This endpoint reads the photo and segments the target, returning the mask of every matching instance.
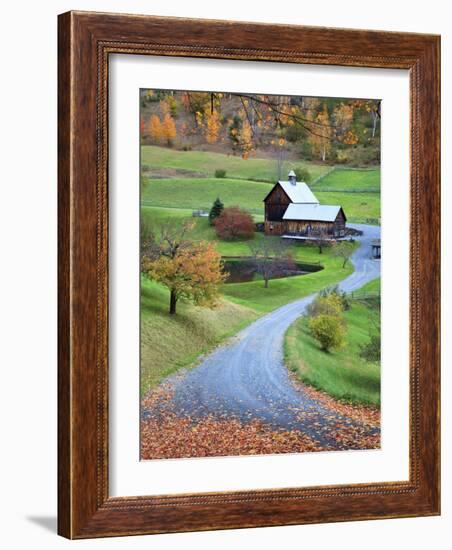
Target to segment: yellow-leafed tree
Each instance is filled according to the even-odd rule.
[[[211,113],[206,113],[207,124],[206,125],[206,139],[208,143],[216,143],[218,139],[219,133],[221,127],[220,118],[217,110],[214,109]]]
[[[152,114],[149,120],[148,129],[148,133],[150,137],[154,142],[159,143],[163,140],[163,129],[162,124],[158,115]]]
[[[169,146],[173,146],[173,142],[177,135],[176,125],[171,115],[167,113],[164,118],[162,126],[162,133],[164,138]]]

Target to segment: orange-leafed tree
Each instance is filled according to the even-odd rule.
[[[244,159],[248,159],[250,154],[253,149],[253,144],[252,137],[253,139],[252,129],[247,119],[245,119],[243,123],[241,135],[241,144],[242,156]]]
[[[220,117],[217,110],[214,109],[212,112],[206,112],[206,139],[209,144],[216,143],[218,139],[221,126]]]
[[[218,218],[215,219],[214,224],[217,235],[222,239],[226,240],[245,239],[253,238],[255,230],[255,225],[251,214],[237,206],[234,206],[225,208]]]
[[[180,298],[188,299],[201,306],[212,307],[216,304],[219,293],[219,289],[225,278],[222,266],[221,256],[216,249],[215,244],[204,241],[198,242],[193,242],[188,239],[189,233],[194,225],[187,223],[182,226],[172,223],[167,223],[162,225],[158,231],[146,231],[150,236],[149,241],[142,244],[142,270],[150,278],[166,286],[170,292],[169,314],[175,314],[177,303]]]
[[[177,135],[176,125],[171,115],[167,113],[164,118],[162,125],[162,132],[163,136],[166,141],[168,146],[172,146],[173,142]]]
[[[162,124],[158,115],[154,114],[150,116],[148,127],[148,132],[149,136],[154,142],[159,143],[163,140],[163,128]]]
[[[221,256],[217,251],[213,243],[202,241],[184,247],[172,258],[162,255],[149,264],[148,274],[151,278],[165,285],[170,291],[170,303],[169,314],[175,314],[177,302],[181,298],[192,299],[196,305],[211,307],[217,302],[219,288],[224,279],[222,269]]]
[[[331,149],[332,130],[330,124],[328,111],[326,105],[325,105],[322,111],[316,117],[317,126],[311,132],[310,139],[312,146],[314,152],[319,156],[322,161],[325,161]]]

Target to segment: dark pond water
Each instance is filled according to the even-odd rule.
[[[258,273],[258,269],[255,262],[251,259],[244,258],[240,259],[223,258],[224,269],[228,276],[225,283],[228,284],[248,282],[262,278],[262,275]],[[270,279],[274,279],[294,276],[298,276],[322,270],[323,266],[316,264],[295,263],[288,266],[275,268]]]

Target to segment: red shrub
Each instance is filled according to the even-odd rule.
[[[217,235],[222,239],[226,240],[243,239],[249,239],[254,236],[255,226],[252,216],[247,211],[243,210],[237,206],[233,206],[224,209],[220,216],[215,220],[214,224]]]

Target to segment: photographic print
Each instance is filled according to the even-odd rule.
[[[240,93],[142,89],[140,93],[140,292],[141,390],[140,431],[142,460],[376,449],[380,447],[380,140],[381,116],[379,99],[364,99],[270,95]]]

